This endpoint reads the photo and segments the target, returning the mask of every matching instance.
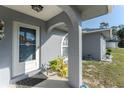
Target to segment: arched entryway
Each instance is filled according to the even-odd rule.
[[[58,6],[64,11],[62,15],[59,15],[59,17],[54,19],[50,20],[47,25],[48,27],[48,33],[54,28],[56,28],[62,24],[63,22],[65,23],[68,30],[68,46],[69,44],[68,53],[68,77],[69,85],[72,87],[77,87],[77,88],[81,87],[82,83],[82,33],[80,25],[80,23],[79,19],[80,19],[75,12],[70,6]]]

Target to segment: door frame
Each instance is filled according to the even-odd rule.
[[[20,31],[16,31],[14,30],[18,29],[19,26],[26,27],[24,28],[36,29],[36,44],[37,42],[36,47],[36,51],[37,49],[36,54],[36,60],[38,63],[37,64],[37,68],[32,71],[34,71],[39,69],[40,67],[40,27],[33,25],[29,24],[16,21],[13,21],[13,26],[12,33],[13,31],[12,37],[13,35],[12,40],[12,71],[11,69],[12,73],[11,72],[12,76],[11,74],[12,78],[22,75],[24,75],[26,73],[22,74],[18,75],[14,75],[14,64],[15,66],[14,62],[15,62],[19,59],[16,57],[17,55],[19,58],[19,48],[18,50],[19,46],[19,41],[18,43],[19,39],[19,35],[18,36],[19,32]],[[26,74],[31,73],[29,72],[25,72],[27,73]],[[18,40],[15,39],[17,39],[18,37]],[[16,53],[16,56],[15,55]]]

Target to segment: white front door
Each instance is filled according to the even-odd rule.
[[[39,39],[39,27],[32,25],[22,23],[18,22],[14,22],[13,27],[13,57],[12,72],[12,76],[14,77],[20,75],[25,74],[34,70],[37,70],[39,67],[39,47],[40,49],[39,42],[40,42]]]

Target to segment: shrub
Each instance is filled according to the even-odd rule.
[[[106,55],[111,55],[111,53],[109,52],[107,52]]]
[[[106,55],[111,55],[112,50],[108,48],[106,51]]]
[[[58,72],[58,76],[59,75],[62,77],[67,77],[68,71],[68,66],[65,62],[64,64],[64,59],[60,57],[59,57],[51,61],[50,62],[50,68],[53,72],[54,71]]]
[[[112,50],[108,48],[107,50],[108,52],[112,52]]]
[[[57,59],[55,59],[49,62],[50,64],[50,69],[54,71],[56,71],[58,66],[57,67],[58,62],[57,64]]]
[[[62,64],[60,68],[58,68],[58,74],[62,77],[67,77],[68,71],[68,69],[67,64]]]

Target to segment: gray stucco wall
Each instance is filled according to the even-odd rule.
[[[12,61],[12,33],[13,35],[12,31],[13,21],[17,21],[30,24],[35,25],[40,27],[42,29],[39,29],[43,32],[41,33],[42,35],[45,33],[43,33],[45,30],[45,23],[43,21],[32,17],[18,12],[12,10],[4,7],[2,6],[0,6],[0,19],[3,19],[5,22],[5,38],[1,40],[0,41],[0,87],[4,87],[8,86],[9,83],[11,78]],[[41,37],[41,41],[42,39],[43,38],[45,37]]]
[[[46,43],[42,43],[41,54],[42,63],[40,64],[49,64],[47,63],[56,57],[61,56],[61,42],[63,38],[66,34],[68,32],[62,31],[60,31],[56,29],[54,29],[50,32],[45,32],[46,34],[45,33],[46,37],[45,35],[46,39],[43,41]]]
[[[82,53],[83,57],[88,55],[89,54],[93,56],[93,58],[100,60],[101,58],[101,54],[100,45],[101,47],[100,42],[100,34],[98,33],[91,33],[93,34],[89,33],[91,34],[83,34],[82,37]]]

